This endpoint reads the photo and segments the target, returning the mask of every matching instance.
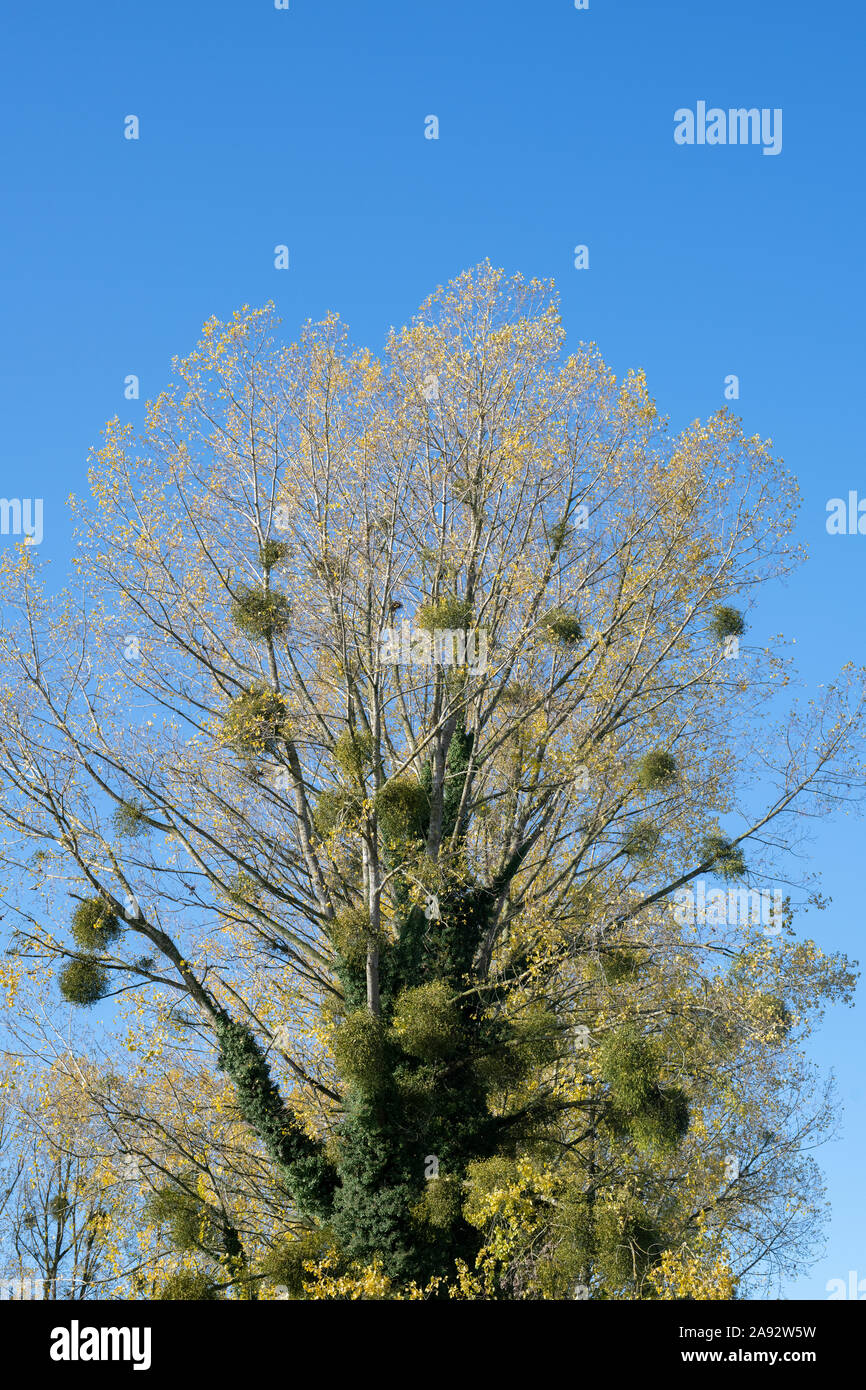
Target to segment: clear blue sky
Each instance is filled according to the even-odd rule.
[[[0,226],[2,494],[45,498],[45,553],[63,571],[71,547],[65,495],[85,488],[85,455],[109,415],[141,419],[142,405],[123,400],[123,377],[138,373],[144,398],[163,387],[171,355],[191,349],[204,318],[275,298],[290,333],[302,319],[336,309],[373,347],[439,283],[486,256],[508,270],[556,278],[572,343],[593,338],[617,371],[642,364],[663,412],[677,425],[720,406],[727,374],[740,376],[738,410],[749,428],[771,436],[804,488],[801,534],[812,561],[763,611],[754,634],[796,635],[802,673],[818,682],[848,659],[864,661],[862,592],[866,537],[827,537],[826,499],[866,487],[863,417],[864,179],[866,13],[854,0],[821,6],[801,0],[734,0],[712,6],[689,0],[594,0],[581,12],[568,0],[291,0],[288,12],[265,0],[143,0],[136,4],[42,1],[4,9],[1,97],[3,215]],[[834,1012],[813,1053],[838,1074],[845,1138],[822,1154],[834,1210],[827,1257],[788,1294],[822,1299],[827,1278],[866,1277],[866,1232],[861,1173],[866,1124],[864,1010]],[[821,832],[813,849],[835,908],[818,919],[822,945],[860,954],[863,823],[845,821]],[[720,107],[783,108],[783,152],[768,158],[756,147],[677,147],[672,113],[702,100]],[[272,268],[276,243],[290,246],[290,271]],[[590,246],[590,270],[572,268],[576,243]],[[140,117],[140,141],[123,139],[124,116]],[[440,120],[440,140],[424,139],[424,118]]]

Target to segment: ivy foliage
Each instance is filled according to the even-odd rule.
[[[228,1074],[235,1086],[239,1111],[243,1119],[253,1127],[284,1177],[300,1212],[313,1216],[327,1215],[331,1208],[337,1176],[318,1143],[307,1135],[286,1107],[271,1074],[263,1052],[249,1028],[222,1015],[214,1023],[220,1046],[218,1066]]]

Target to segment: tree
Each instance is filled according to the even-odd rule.
[[[112,997],[164,1038],[191,1010],[290,1204],[286,1241],[264,1261],[273,1278],[307,1296],[459,1294],[482,1297],[656,1297],[804,1258],[821,1208],[818,1180],[806,1152],[829,1118],[799,1048],[824,1001],[850,997],[851,967],[794,933],[795,891],[784,858],[806,816],[826,812],[861,782],[862,676],[847,670],[817,704],[779,716],[787,662],[744,641],[761,586],[799,560],[790,538],[796,483],[727,410],[672,437],[635,371],[618,384],[592,345],[563,358],[563,331],[551,287],[481,266],[437,292],[376,360],[332,316],[281,347],[269,308],[214,321],[150,410],[142,439],[115,419],[91,464],[92,505],[80,504],[80,589],[46,596],[30,550],[6,561],[0,761],[7,865],[28,860],[32,881],[17,900],[19,962],[57,969],[63,997],[86,1008]],[[785,920],[678,921],[676,896],[708,881],[732,905],[739,890],[786,884]],[[71,941],[42,925],[71,920]]]
[[[77,1058],[40,1068],[29,1067],[19,1058],[2,1076],[2,1120],[0,1124],[5,1159],[3,1217],[0,1247],[6,1296],[17,1299],[78,1300],[104,1296],[116,1286],[116,1258],[127,1241],[113,1236],[128,1226],[131,1208],[122,1184],[117,1182],[106,1161],[106,1136],[99,1112],[86,1105],[88,1065]]]

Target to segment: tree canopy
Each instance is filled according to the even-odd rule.
[[[554,287],[482,265],[437,291],[378,354],[355,346],[335,315],[283,344],[270,306],[212,321],[149,410],[142,435],[114,419],[91,461],[91,499],[74,502],[79,524],[77,576],[57,595],[26,546],[2,561],[0,792],[7,920],[16,923],[3,977],[13,1026],[32,1028],[44,986],[120,1030],[111,1066],[76,1072],[88,1106],[146,1158],[135,1219],[167,1239],[130,1295],[287,1297],[721,1298],[797,1268],[814,1246],[824,1198],[811,1150],[832,1122],[831,1098],[803,1047],[825,1004],[851,998],[853,967],[803,931],[804,916],[826,904],[798,871],[795,851],[810,820],[854,799],[862,783],[862,673],[847,669],[814,700],[786,701],[793,674],[781,643],[752,643],[762,589],[802,559],[792,537],[798,488],[764,439],[748,436],[727,409],[676,434],[659,414],[639,370],[618,381],[590,343],[567,355]],[[699,889],[706,909],[685,922],[674,906]]]

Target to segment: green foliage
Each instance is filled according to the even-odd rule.
[[[409,777],[393,777],[375,795],[374,803],[380,826],[386,838],[392,841],[420,839],[424,836],[429,815],[429,801],[427,793],[418,781]]]
[[[415,625],[419,628],[432,632],[438,629],[456,631],[466,630],[470,627],[472,619],[472,604],[457,597],[444,597],[436,601],[428,601],[419,606],[415,615]]]
[[[219,1301],[222,1296],[212,1282],[204,1273],[191,1271],[180,1271],[168,1277],[159,1289],[155,1296],[156,1301]]]
[[[115,831],[120,837],[135,838],[145,833],[148,827],[143,807],[139,801],[122,801],[115,810],[112,818]]]
[[[710,865],[715,873],[726,879],[742,878],[746,872],[746,866],[743,853],[739,846],[734,846],[726,837],[719,833],[710,833],[703,838],[700,848],[701,862]]]
[[[461,1020],[459,1011],[445,982],[437,980],[405,991],[398,997],[393,1018],[393,1032],[405,1053],[423,1060],[432,1060],[449,1056],[457,1049],[461,1040]]]
[[[292,737],[286,702],[280,694],[265,687],[260,686],[244,693],[232,701],[223,721],[224,741],[241,755],[251,756],[276,751],[280,745]]]
[[[406,914],[395,945],[380,956],[383,1018],[381,1025],[361,1006],[351,1013],[334,1040],[338,1071],[352,1081],[345,1101],[347,1114],[338,1134],[340,1186],[335,1196],[333,1228],[345,1258],[366,1262],[377,1254],[391,1278],[425,1280],[452,1267],[457,1256],[473,1263],[483,1236],[443,1202],[428,1211],[425,1155],[435,1154],[448,1178],[441,1196],[464,1177],[467,1162],[498,1147],[501,1119],[491,1114],[488,1087],[475,1064],[488,1045],[478,1037],[482,1022],[476,999],[454,1006],[490,916],[493,896],[461,879],[452,895],[444,883],[439,886],[440,920],[430,919],[399,890]],[[469,754],[471,735],[460,733],[449,764],[457,768]],[[359,970],[350,998],[363,1005],[363,976]],[[516,1143],[514,1126],[503,1142]]]
[[[630,827],[625,837],[623,844],[624,851],[628,857],[639,860],[646,860],[653,854],[660,840],[660,830],[649,820],[638,820]]]
[[[551,638],[565,645],[571,645],[579,641],[582,636],[582,625],[577,616],[561,608],[556,608],[549,611],[540,622]]]
[[[443,1230],[453,1226],[461,1218],[463,1187],[459,1179],[453,1175],[441,1175],[427,1181],[423,1197],[415,1210],[416,1217],[431,1226]]]
[[[646,755],[641,761],[637,774],[638,785],[646,790],[650,790],[668,786],[675,780],[677,770],[676,761],[672,753],[662,750],[654,750]]]
[[[744,635],[746,624],[742,612],[732,607],[724,605],[716,605],[713,609],[713,615],[710,625],[710,631],[717,640],[722,642],[729,637]]]
[[[73,914],[71,925],[72,934],[77,945],[84,951],[91,953],[100,953],[120,937],[122,930],[120,923],[107,904],[99,898],[91,898],[81,902]]]
[[[85,956],[68,962],[61,971],[58,980],[61,995],[67,1002],[84,1007],[91,1007],[104,998],[108,990],[108,973],[100,966],[97,956]]]
[[[360,779],[371,764],[374,750],[373,736],[367,731],[354,731],[347,729],[337,739],[334,750],[334,761],[347,777],[354,779]]]
[[[301,1299],[304,1295],[304,1285],[310,1274],[304,1268],[306,1263],[320,1261],[334,1246],[334,1237],[326,1227],[300,1233],[295,1239],[283,1239],[267,1253],[260,1265],[260,1272],[267,1276],[268,1282],[285,1288],[290,1298]]]
[[[53,1220],[60,1222],[64,1219],[71,1207],[69,1200],[65,1194],[58,1194],[51,1199],[48,1205],[48,1211]]]
[[[349,1014],[337,1032],[334,1044],[334,1056],[339,1073],[348,1081],[367,1094],[374,1094],[382,1087],[388,1076],[389,1049],[382,1021],[366,1009],[359,1009]]]
[[[461,715],[452,735],[446,755],[445,781],[443,791],[442,835],[444,840],[450,839],[456,827],[462,799],[467,771],[470,765],[474,743],[474,733],[466,729],[463,715]],[[460,831],[465,832],[467,826],[463,825]]]

